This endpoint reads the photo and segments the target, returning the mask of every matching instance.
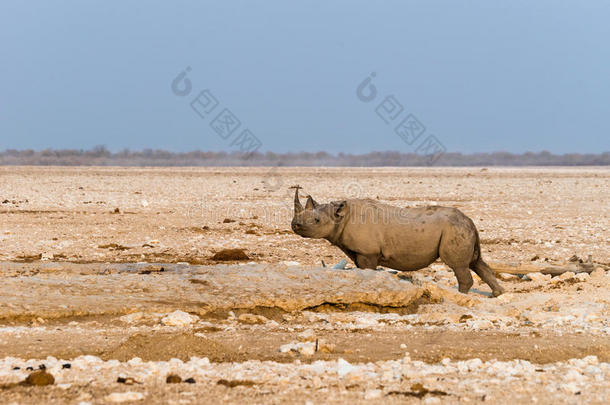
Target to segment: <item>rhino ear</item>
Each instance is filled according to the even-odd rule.
[[[332,203],[334,211],[334,215],[336,218],[340,218],[346,215],[347,211],[347,205],[345,200],[343,201],[337,201]]]
[[[305,209],[313,209],[317,208],[318,204],[311,196],[312,195],[309,195],[306,203]]]

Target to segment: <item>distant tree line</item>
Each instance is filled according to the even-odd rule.
[[[110,152],[105,146],[99,146],[89,150],[62,149],[26,150],[15,150],[11,149],[0,152],[0,165],[45,165],[68,166],[556,166],[603,166],[610,165],[610,152],[595,154],[587,154],[571,153],[558,155],[546,151],[517,154],[502,152],[466,154],[458,153],[445,153],[431,162],[430,156],[392,151],[372,152],[364,154],[352,154],[340,153],[335,155],[324,152],[275,153],[271,152],[246,154],[235,152],[209,152],[201,151],[181,152],[147,149],[136,151],[126,149],[118,152]]]

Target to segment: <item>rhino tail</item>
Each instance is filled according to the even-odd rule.
[[[480,239],[478,231],[475,226],[475,236],[476,236],[473,254],[469,268],[474,268],[474,267],[479,260],[482,260],[480,244]]]
[[[492,296],[496,297],[500,295],[505,292],[504,288],[499,284],[495,276],[494,270],[482,259],[480,245],[480,240],[479,235],[477,230],[475,228],[476,239],[472,261],[469,267],[487,284],[489,285],[492,290]]]

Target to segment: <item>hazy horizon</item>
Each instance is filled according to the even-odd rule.
[[[87,149],[104,144],[110,151],[156,149],[183,152],[195,150],[233,152],[240,147],[237,139],[245,128],[260,142],[259,152],[317,152],[363,154],[373,151],[416,152],[424,139],[432,134],[447,152],[476,153],[506,152],[601,153],[610,150],[610,45],[609,2],[570,3],[512,1],[508,3],[431,1],[387,1],[382,3],[354,1],[291,3],[277,1],[253,2],[232,0],[224,2],[41,2],[3,2],[0,6],[0,31],[4,61],[0,83],[0,149]],[[425,130],[417,140],[397,135],[396,128],[411,113]],[[220,133],[213,128],[213,120],[227,108],[240,123],[233,133]],[[374,101],[356,95],[358,86],[373,73]],[[189,67],[190,92],[176,77]],[[201,103],[200,93],[207,89],[205,101],[214,100],[216,105]],[[361,96],[372,88],[361,86]],[[380,105],[390,95],[393,103]]]

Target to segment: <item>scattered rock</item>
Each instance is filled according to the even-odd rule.
[[[131,249],[132,248],[128,247],[115,243],[111,243],[109,244],[99,245],[98,248],[103,249],[108,249],[112,251],[123,251]]]
[[[115,214],[119,214],[121,213],[119,208],[115,208],[113,212]]]
[[[248,256],[244,251],[244,249],[235,248],[233,249],[224,249],[214,254],[211,258],[212,260],[221,261],[230,261],[251,260]]]
[[[486,319],[477,319],[479,320],[469,321],[467,322],[468,326],[475,330],[481,330],[490,329],[494,327],[493,323],[490,321]]]
[[[279,350],[282,353],[296,352],[306,356],[311,356],[315,354],[317,346],[315,342],[292,342],[281,346]]]
[[[66,364],[62,364],[62,369],[69,369],[71,368],[71,364],[69,363],[64,363]]]
[[[576,279],[582,282],[588,281],[590,279],[590,275],[587,273],[584,272],[576,274],[575,279]]]
[[[473,316],[470,314],[464,314],[460,316],[459,321],[460,323],[464,323],[468,321],[469,319],[473,319]]]
[[[164,267],[156,266],[150,266],[146,268],[141,270],[139,273],[140,274],[149,274],[153,273],[164,272],[165,271]]]
[[[173,374],[171,374],[166,377],[166,383],[170,384],[175,383],[180,383],[182,382],[182,378],[180,376]]]
[[[268,320],[267,318],[261,315],[257,315],[248,313],[243,313],[245,314],[241,314],[238,318],[238,322],[246,324],[265,324]]]
[[[239,386],[245,386],[250,387],[255,385],[256,384],[254,381],[248,380],[231,380],[222,379],[218,380],[217,385],[221,385],[225,386],[229,388],[233,388]]]
[[[195,315],[191,315],[185,312],[178,310],[168,314],[161,319],[161,323],[166,326],[175,326],[182,327],[190,325],[198,321],[199,317]]]
[[[144,394],[138,392],[134,392],[128,391],[126,392],[115,392],[110,394],[105,397],[106,400],[110,402],[118,403],[130,401],[138,401],[144,399]]]
[[[315,332],[311,329],[307,329],[297,335],[297,340],[300,342],[312,342],[316,341],[316,337]]]
[[[116,382],[119,383],[127,385],[141,384],[137,381],[133,378],[131,377],[118,377]]]
[[[28,376],[24,381],[24,384],[34,386],[43,386],[50,385],[54,384],[55,380],[53,376],[44,369],[43,369],[32,372]]]
[[[447,301],[452,302],[458,305],[468,307],[473,307],[481,302],[476,298],[471,295],[468,295],[453,291],[442,288],[437,285],[433,283],[429,283],[425,282],[422,286],[426,294],[432,302],[442,302]]]
[[[594,271],[590,273],[590,277],[593,279],[598,279],[604,277],[606,273],[604,269],[600,267],[597,267]]]
[[[200,227],[193,227],[187,228],[190,230],[196,233],[208,233],[205,231],[209,231],[210,230],[209,226],[204,226]]]
[[[501,280],[506,281],[515,281],[520,280],[520,277],[518,275],[507,273],[499,273],[498,276]]]
[[[410,396],[418,398],[422,398],[428,394],[440,396],[444,396],[448,395],[446,392],[438,390],[430,390],[425,387],[420,383],[416,383],[411,386],[411,391],[391,391],[386,395],[397,395]]]
[[[137,312],[131,314],[125,315],[120,317],[119,320],[126,323],[134,323],[144,318],[144,313],[142,312]]]
[[[223,223],[232,223],[237,221],[234,220],[229,218],[225,218],[223,221]]]
[[[336,345],[332,343],[328,342],[324,339],[318,339],[316,342],[317,348],[316,352],[317,351],[325,353],[334,353],[336,349]]]
[[[183,381],[186,383],[191,384],[195,384],[196,382],[194,378],[190,377]]]
[[[258,235],[258,234],[255,230],[251,229],[249,229],[245,231],[245,234],[254,235]]]
[[[383,392],[379,389],[370,389],[365,392],[364,399],[376,399],[381,397]]]
[[[575,277],[575,273],[570,271],[569,271],[560,275],[559,278],[561,280],[567,280],[571,279]]]
[[[535,282],[550,281],[551,279],[551,275],[549,274],[544,274],[537,272],[532,272],[534,273],[529,273],[523,278],[526,280],[530,280]]]
[[[337,370],[336,368],[337,374],[341,377],[342,377],[356,370],[357,368],[342,358],[339,358],[337,362]]]

